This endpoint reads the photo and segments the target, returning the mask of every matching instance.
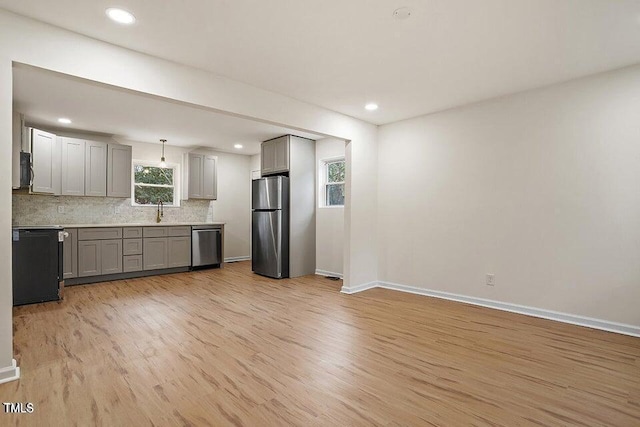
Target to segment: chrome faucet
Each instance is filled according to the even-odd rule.
[[[157,213],[156,222],[159,223],[161,222],[161,217],[163,217],[163,203],[160,199],[158,202],[157,209]]]

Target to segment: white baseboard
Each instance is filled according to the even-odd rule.
[[[342,286],[341,291],[341,293],[350,294],[354,294],[360,292],[377,287],[378,287],[378,282],[373,281],[375,282],[371,282],[351,287]]]
[[[227,263],[252,260],[250,256],[241,256],[239,257],[229,257],[224,259],[224,262]]]
[[[343,278],[343,274],[324,270],[316,269],[315,272],[316,275],[328,276],[333,277],[337,277],[341,279]]]
[[[381,288],[460,302],[505,311],[577,325],[631,336],[640,337],[640,326],[636,326],[576,315],[538,308],[480,298],[421,288],[381,281],[382,282],[372,282],[347,289],[343,288],[341,292],[351,294],[374,288]]]
[[[20,369],[17,365],[16,359],[12,359],[12,365],[4,368],[0,368],[0,384],[12,381],[19,379],[20,375]]]

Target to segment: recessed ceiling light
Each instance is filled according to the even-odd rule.
[[[236,144],[235,143],[234,148],[239,149],[243,148],[243,145],[239,144]]]
[[[131,13],[125,10],[118,8],[107,8],[106,11],[107,16],[114,21],[121,24],[133,24],[136,20],[135,16]]]
[[[70,119],[66,118],[59,118],[58,121],[59,123],[66,124],[70,124],[73,122]]]
[[[378,109],[378,105],[375,103],[369,103],[365,105],[365,109],[369,111],[373,111]]]

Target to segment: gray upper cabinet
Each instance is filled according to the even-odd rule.
[[[189,161],[189,182],[188,187],[189,191],[188,198],[203,198],[203,184],[202,180],[203,174],[203,163],[204,157],[203,155],[195,154],[190,153],[188,157]]]
[[[203,199],[216,200],[217,198],[217,157],[209,155],[205,155],[203,161]]]
[[[289,171],[289,134],[281,137],[266,141],[261,144],[261,173],[264,176],[276,173],[285,172]]]
[[[217,200],[217,156],[189,153],[188,158],[188,199],[196,199]]]
[[[66,229],[64,231],[69,234],[65,238],[63,244],[63,278],[65,279],[78,277],[78,255],[77,251],[78,247],[78,238],[77,229]]]
[[[86,141],[85,150],[85,195],[90,196],[106,196],[107,166],[107,144],[102,142],[90,141]]]
[[[61,160],[61,175],[62,179],[61,186],[61,195],[85,196],[85,141],[80,139],[60,137],[62,157]]]
[[[61,180],[60,173],[60,142],[56,135],[36,129],[31,129],[32,179],[31,192],[36,193],[55,194],[60,195],[60,184]]]
[[[131,196],[131,178],[132,156],[132,147],[126,145],[108,144],[107,161],[107,197],[121,197],[126,198]]]

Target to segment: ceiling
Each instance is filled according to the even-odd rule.
[[[0,0],[0,7],[121,46],[203,69],[377,124],[387,123],[640,62],[640,0],[339,0],[308,1],[290,0],[193,0],[171,1],[133,0],[57,0]],[[130,9],[138,19],[133,26],[125,27],[109,21],[103,11],[113,5]],[[395,20],[392,13],[399,6],[410,6],[412,14],[408,20]],[[363,105],[372,100],[381,106],[376,112],[365,111]]]
[[[136,141],[158,143],[161,138],[167,139],[169,145],[192,147],[211,147],[223,151],[250,155],[260,153],[260,142],[289,133],[316,140],[322,136],[292,130],[282,127],[221,114],[187,105],[171,102],[146,95],[67,76],[36,68],[20,66],[13,68],[14,83],[13,92],[15,110],[25,115],[26,120],[33,124],[57,128],[64,127],[56,121],[62,117],[71,119],[73,123],[65,127],[71,130],[112,135],[117,141]],[[234,143],[243,145],[242,149],[234,149]]]

